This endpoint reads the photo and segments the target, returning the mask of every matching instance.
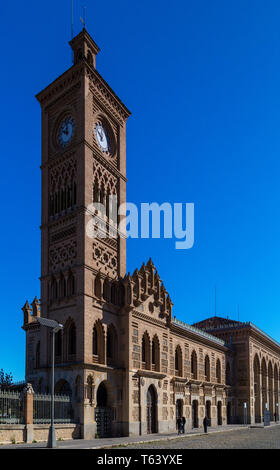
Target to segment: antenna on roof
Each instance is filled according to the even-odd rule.
[[[216,317],[217,309],[217,298],[216,285],[215,286],[215,315]]]
[[[71,40],[73,40],[74,36],[74,0],[71,0]],[[73,63],[74,65],[74,52],[72,49],[71,54],[72,65]]]
[[[73,39],[74,35],[74,0],[71,0],[71,39]]]

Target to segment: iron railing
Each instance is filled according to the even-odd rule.
[[[226,345],[225,341],[210,334],[200,329],[186,323],[182,321],[175,318],[173,318],[172,321],[172,323],[185,329],[189,331],[199,335],[208,339],[215,343],[220,344],[224,346]]]
[[[34,424],[49,424],[51,421],[51,395],[47,394],[34,394],[33,411],[33,420]],[[67,395],[54,395],[54,422],[62,424],[71,423],[74,421],[73,411],[71,401],[71,397]]]
[[[21,393],[17,392],[0,390],[0,424],[23,424],[24,420],[23,411],[23,398]]]

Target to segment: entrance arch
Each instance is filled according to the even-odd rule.
[[[57,382],[56,382],[54,390],[55,394],[59,394],[71,396],[72,394],[71,386],[70,386],[69,382],[64,379],[61,379]]]
[[[95,411],[95,418],[97,429],[97,434],[99,438],[112,437],[112,426],[113,410],[110,404],[110,391],[108,388],[108,384],[103,381],[100,384],[97,390],[96,399],[97,405]]]
[[[157,400],[155,388],[152,384],[148,389],[147,394],[147,433],[149,434],[158,432],[157,431]]]
[[[254,361],[254,403],[255,419],[255,423],[260,423],[261,421],[261,390],[260,383],[261,379],[260,370],[260,364],[258,356],[256,354]]]
[[[211,426],[211,401],[209,400],[206,401],[205,410],[205,414],[208,420],[208,426]]]
[[[183,415],[183,400],[181,399],[177,399],[176,402],[176,420],[180,417],[184,416]]]
[[[220,401],[218,401],[217,406],[217,423],[218,425],[222,425],[222,402]]]
[[[267,368],[266,363],[264,358],[262,359],[261,368],[261,376],[262,396],[262,421],[264,418],[264,411],[265,411],[267,406],[268,406],[267,387]]]
[[[197,400],[193,400],[192,407],[192,427],[194,428],[198,428],[198,402]]]

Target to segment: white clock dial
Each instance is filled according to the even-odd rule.
[[[59,140],[60,144],[64,147],[69,144],[73,136],[75,127],[75,123],[72,117],[67,117],[62,123],[59,129]]]
[[[109,139],[106,131],[103,126],[99,123],[97,123],[95,127],[95,133],[96,139],[100,148],[103,152],[108,152],[109,150]]]

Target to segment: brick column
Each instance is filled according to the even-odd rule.
[[[34,440],[33,423],[33,407],[34,391],[32,386],[29,382],[25,387],[23,391],[24,409],[24,420],[26,427],[26,435],[25,440],[28,444]]]

